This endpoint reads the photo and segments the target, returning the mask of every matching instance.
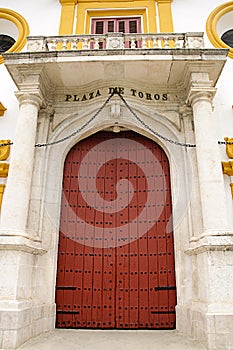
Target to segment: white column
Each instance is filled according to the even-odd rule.
[[[206,235],[208,231],[212,235],[215,233],[220,233],[229,230],[225,197],[225,191],[221,165],[221,161],[220,157],[212,108],[212,99],[216,89],[209,87],[202,87],[195,86],[195,88],[190,90],[189,100],[192,106],[193,110],[194,124],[195,128],[196,150],[198,171],[202,212],[203,226],[203,230]]]
[[[3,203],[1,213],[1,231],[4,231],[9,234],[25,233],[27,221],[31,187],[31,181],[33,168],[35,147],[38,111],[42,101],[39,93],[20,93],[17,95],[19,102],[20,109],[12,153],[9,172],[6,189],[4,195]]]

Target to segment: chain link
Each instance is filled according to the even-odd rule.
[[[65,141],[73,137],[87,127],[99,114],[105,107],[109,102],[114,95],[118,95],[128,109],[135,118],[147,129],[156,136],[163,140],[172,144],[184,147],[191,148],[196,147],[196,145],[194,144],[184,143],[172,140],[160,134],[154,130],[141,119],[133,110],[128,104],[127,102],[121,94],[115,89],[99,109],[90,119],[79,128],[69,135],[62,138],[56,141],[54,141],[46,143],[38,143],[34,145],[38,148],[55,145]],[[222,141],[218,141],[219,146],[220,145],[229,145],[233,144],[233,142]],[[0,143],[0,147],[9,146],[14,144],[13,142],[10,142],[6,143]]]
[[[94,115],[85,123],[79,128],[69,135],[56,141],[45,143],[39,143],[34,146],[36,147],[44,147],[58,144],[67,140],[73,137],[88,126],[98,115],[105,107],[109,102],[115,93],[114,91],[108,98]]]
[[[13,142],[10,142],[6,143],[0,143],[0,147],[8,146],[13,145]]]
[[[218,141],[218,144],[221,145],[233,145],[233,142],[222,141]]]
[[[117,92],[117,93],[125,105],[129,110],[131,113],[142,125],[156,136],[172,144],[185,147],[196,147],[196,145],[195,144],[183,143],[176,141],[170,139],[165,136],[164,136],[160,134],[154,130],[141,119],[132,109],[128,104],[124,98],[121,94]]]

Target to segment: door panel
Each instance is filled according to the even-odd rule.
[[[56,296],[57,312],[57,327],[65,328],[171,329],[175,328],[175,316],[176,294],[173,239],[169,165],[168,160],[163,150],[154,142],[133,132],[123,132],[119,134],[108,132],[100,132],[76,144],[67,155],[64,168],[58,259]]]

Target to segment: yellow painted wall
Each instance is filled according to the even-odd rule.
[[[59,35],[68,34],[73,34],[74,26],[75,21],[76,21],[75,31],[76,34],[90,34],[91,30],[91,18],[114,17],[136,17],[141,16],[142,20],[142,29],[144,33],[154,33],[158,31],[163,32],[173,32],[173,26],[171,6],[171,0],[135,0],[131,1],[117,0],[114,1],[110,0],[101,1],[79,0],[59,0],[62,6],[60,26]],[[157,28],[157,22],[156,18],[157,14],[158,9],[159,27],[161,28]],[[75,12],[77,8],[77,22],[75,16]]]

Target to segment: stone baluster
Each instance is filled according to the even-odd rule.
[[[136,47],[135,37],[131,37],[130,40],[130,47],[131,49],[135,49]]]
[[[83,47],[84,51],[86,49],[88,49],[88,38],[84,38],[83,41]]]
[[[38,111],[42,102],[42,99],[40,93],[36,91],[35,93],[18,93],[17,97],[19,101],[19,115],[11,158],[11,164],[1,212],[1,231],[4,235],[4,229],[6,234],[15,235],[20,234],[25,235],[28,213],[31,188],[31,182],[34,160],[34,155],[36,136]]]
[[[63,39],[62,44],[62,48],[60,49],[64,50],[67,50],[67,46],[68,40],[67,39]]]
[[[75,39],[72,39],[71,44],[71,50],[76,50],[77,48],[77,38],[73,38]]]
[[[142,49],[146,49],[147,47],[146,39],[144,37],[142,40]]]
[[[99,50],[99,38],[95,37],[94,40],[94,50]]]

